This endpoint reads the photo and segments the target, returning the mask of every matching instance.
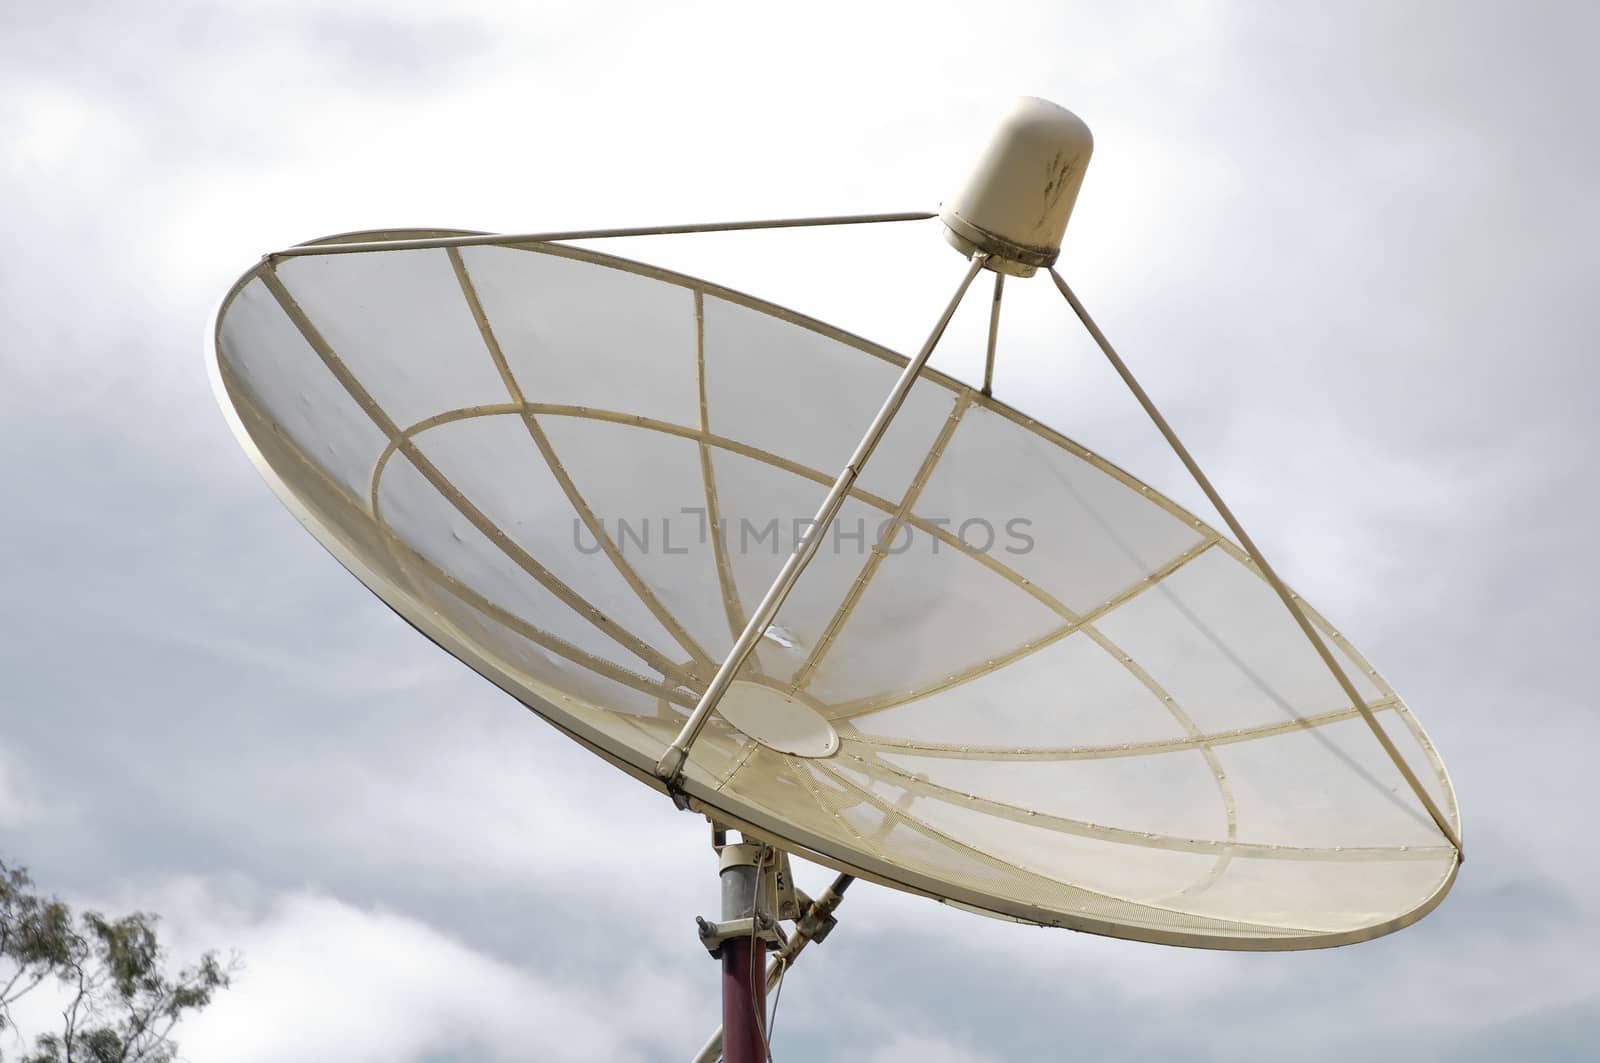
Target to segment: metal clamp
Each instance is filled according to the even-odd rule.
[[[729,940],[739,938],[753,938],[763,943],[764,947],[770,951],[780,946],[778,927],[770,918],[763,915],[759,918],[749,917],[713,922],[697,916],[696,921],[700,939],[712,958],[721,958],[723,944]]]

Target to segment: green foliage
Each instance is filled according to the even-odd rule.
[[[91,910],[76,918],[60,900],[38,896],[26,871],[0,863],[0,1033],[10,1038],[14,1029],[10,1007],[19,998],[52,981],[57,985],[64,1002],[61,1032],[40,1035],[18,1063],[172,1063],[178,1046],[171,1036],[180,1019],[209,1005],[214,993],[229,986],[238,962],[222,963],[214,952],[205,954],[198,963],[169,976],[165,967],[166,955],[156,936],[157,916],[138,912],[113,920]]]

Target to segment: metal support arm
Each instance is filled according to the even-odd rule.
[[[299,245],[267,255],[269,259],[474,246],[507,246],[595,239],[852,225],[926,220],[937,216],[929,212],[888,213],[760,220],[737,222],[699,223],[623,228],[574,230],[513,234],[470,234],[402,239],[312,243]]]
[[[1460,837],[1393,743],[1294,595],[1282,581],[1150,398],[1062,277],[1052,268],[1049,276],[1108,360],[1250,557],[1254,560],[1261,574],[1281,600],[1317,653],[1444,836],[1462,857]]]
[[[929,359],[976,274],[983,267],[987,256],[975,257],[955,293],[917,355],[908,362],[879,411],[818,510],[809,531],[792,552],[678,734],[656,765],[655,774],[675,793],[690,749],[723,694],[775,617],[792,588],[813,556],[861,471],[903,403],[916,378]]]

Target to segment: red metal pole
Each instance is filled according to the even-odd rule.
[[[766,1011],[766,957],[764,948],[750,936],[725,940],[722,944],[722,985],[723,1063],[766,1063],[767,1056],[763,1028]]]

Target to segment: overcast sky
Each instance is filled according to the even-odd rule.
[[[179,953],[237,947],[248,963],[239,985],[184,1031],[185,1055],[199,1060],[685,1060],[717,1020],[717,972],[695,943],[692,918],[717,904],[703,823],[589,756],[407,628],[295,524],[236,447],[208,391],[201,342],[214,303],[262,252],[327,233],[378,226],[431,225],[504,230],[934,207],[954,186],[989,124],[1015,94],[1043,95],[1081,114],[1097,141],[1061,266],[1286,577],[1341,626],[1407,698],[1441,750],[1462,800],[1468,861],[1441,909],[1400,935],[1330,952],[1254,956],[1188,951],[1003,925],[873,887],[850,894],[836,935],[799,965],[782,998],[777,1058],[982,1063],[1010,1059],[1582,1059],[1600,1037],[1594,704],[1597,312],[1593,43],[1600,27],[1590,5],[1429,3],[1081,5],[568,5],[380,2],[78,3],[0,5],[0,589],[0,853],[75,902],[159,910]],[[640,242],[620,249],[781,301],[904,349],[925,331],[960,263],[929,225],[889,234],[795,233]],[[1193,497],[1044,281],[1010,287],[998,393],[1189,501]],[[980,321],[964,319],[934,363],[969,379],[981,362]]]

